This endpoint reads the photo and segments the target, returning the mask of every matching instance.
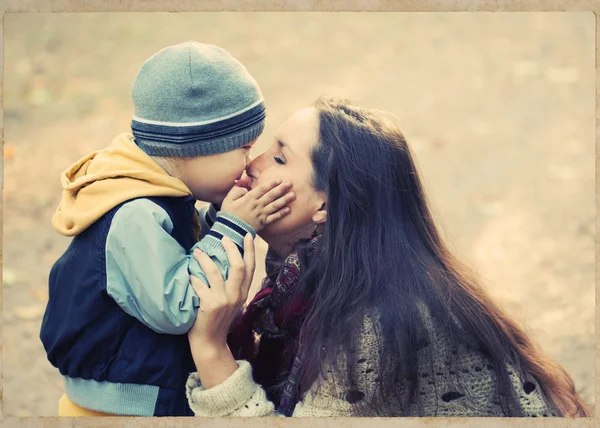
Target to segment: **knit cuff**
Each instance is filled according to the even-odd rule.
[[[213,225],[217,215],[217,210],[215,204],[210,204],[197,209],[198,219],[200,226],[200,240],[204,238]]]
[[[206,212],[205,216],[205,220],[209,227],[212,227],[214,223],[216,220],[218,210],[215,205],[216,204],[210,204]]]
[[[208,389],[204,389],[198,376],[197,372],[190,374],[186,383],[186,394],[190,407],[194,412],[196,416],[212,417],[217,416],[226,416],[231,414],[247,403],[259,386],[253,381],[251,364],[244,360],[237,360],[238,368],[230,377],[220,384]]]
[[[254,230],[249,224],[235,216],[226,212],[220,211],[217,215],[215,221],[207,235],[207,244],[211,247],[222,248],[221,241],[224,235],[232,240],[238,247],[242,255],[244,252],[244,238],[247,233],[250,233],[254,239],[257,233]]]

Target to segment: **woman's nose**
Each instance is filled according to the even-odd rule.
[[[247,167],[246,169],[247,175],[256,178],[260,175],[260,164],[262,157],[262,155],[260,155],[255,158],[249,156],[249,162],[247,163]]]

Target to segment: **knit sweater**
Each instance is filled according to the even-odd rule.
[[[418,354],[418,365],[419,385],[417,393],[418,401],[413,406],[414,415],[423,416],[465,417],[470,416],[504,416],[496,389],[496,375],[489,360],[479,352],[468,349],[464,346],[450,343],[429,313],[425,310],[424,319],[430,341]],[[352,404],[374,397],[378,376],[379,359],[382,352],[382,334],[374,317],[368,315],[364,320],[360,338],[360,346],[355,356],[354,388],[347,388],[346,358],[342,358],[336,372],[330,367],[325,367],[326,378],[321,381],[319,387],[315,384],[295,407],[292,417],[355,416]],[[251,366],[246,360],[237,360],[238,369],[222,383],[209,389],[203,388],[196,372],[189,376],[186,387],[188,401],[196,416],[238,416],[242,417],[259,416],[280,416],[272,402],[268,400],[264,389],[253,380]],[[558,413],[547,399],[535,378],[530,374],[507,365],[512,386],[526,415],[533,417],[557,416]],[[447,355],[452,355],[456,365],[451,366]],[[399,384],[400,391],[406,391],[405,387]]]

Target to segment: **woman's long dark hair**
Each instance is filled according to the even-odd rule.
[[[322,235],[319,256],[304,270],[300,284],[301,291],[313,303],[303,325],[300,340],[303,356],[303,375],[299,390],[303,395],[319,376],[326,361],[336,364],[337,357],[328,351],[342,346],[347,355],[352,355],[364,316],[369,309],[376,309],[383,341],[383,351],[379,367],[380,391],[386,391],[385,401],[391,405],[377,410],[379,414],[406,414],[417,393],[418,351],[423,345],[423,327],[417,304],[419,300],[441,319],[449,320],[455,316],[464,332],[459,333],[454,322],[440,323],[447,337],[462,342],[465,336],[490,359],[498,377],[499,396],[505,414],[518,416],[524,414],[512,390],[506,364],[516,362],[535,377],[560,415],[587,416],[588,411],[565,370],[542,354],[518,325],[492,302],[480,285],[476,275],[452,255],[441,238],[427,204],[427,198],[409,148],[401,132],[383,116],[345,101],[321,98],[316,103],[320,124],[319,139],[311,154],[314,169],[313,188],[326,192],[328,219]],[[409,398],[403,400],[399,393],[393,398],[399,382],[409,386]],[[352,366],[347,371],[350,382]],[[298,249],[302,260],[302,248]]]

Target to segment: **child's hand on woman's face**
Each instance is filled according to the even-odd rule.
[[[199,298],[200,304],[195,322],[188,334],[193,356],[196,361],[201,357],[199,352],[207,352],[225,346],[227,335],[231,326],[238,316],[242,307],[246,302],[255,267],[255,259],[254,242],[250,234],[246,234],[244,241],[244,253],[243,260],[235,244],[227,237],[222,238],[222,244],[226,251],[230,265],[230,273],[228,281],[224,281],[217,267],[206,254],[198,250],[194,250],[194,257],[200,264],[208,280],[210,288],[202,281],[195,276],[190,276],[191,284]]]
[[[234,186],[224,200],[221,206],[221,210],[229,213],[241,219],[247,223],[257,232],[261,230],[267,225],[289,214],[290,210],[286,205],[295,198],[294,192],[290,191],[292,186],[290,182],[282,183],[279,178],[263,185],[261,185],[251,190],[238,186]]]

